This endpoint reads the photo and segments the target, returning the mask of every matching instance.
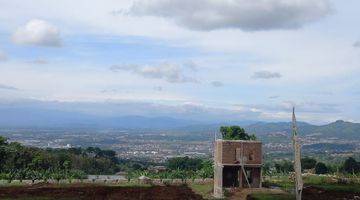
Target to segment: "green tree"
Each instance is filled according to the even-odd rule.
[[[198,158],[190,158],[186,156],[187,157],[180,157],[172,158],[167,161],[167,167],[172,170],[178,170],[176,169],[185,170],[191,170],[195,171],[200,169],[202,166],[202,164],[203,160]]]
[[[283,161],[278,163],[275,163],[275,168],[278,173],[286,173],[293,172],[294,170],[293,165],[290,161],[286,160]]]
[[[201,169],[199,170],[200,172],[200,177],[203,178],[213,178],[214,174],[213,162],[210,160],[204,160],[202,163]]]
[[[343,167],[344,171],[348,173],[356,173],[360,172],[360,165],[354,158],[350,157],[349,158],[345,160]]]
[[[221,135],[222,133],[222,138],[225,140],[256,140],[256,136],[254,135],[250,135],[246,133],[244,129],[239,126],[221,126],[220,129]]]
[[[315,168],[315,166],[317,162],[314,158],[306,157],[304,158],[302,158],[301,161],[301,165],[302,169],[311,169]]]
[[[4,137],[0,136],[0,146],[5,145],[7,145],[7,139]]]
[[[323,163],[322,162],[318,162],[315,167],[315,173],[318,174],[325,174],[329,172],[327,171],[329,171],[327,166]]]

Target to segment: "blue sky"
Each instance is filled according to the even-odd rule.
[[[0,102],[24,102],[27,106],[29,101],[74,103],[97,103],[101,105],[119,103],[136,108],[136,104],[157,106],[157,115],[164,114],[185,117],[195,109],[205,118],[223,120],[238,118],[242,120],[289,121],[292,106],[297,106],[299,120],[317,123],[323,123],[341,119],[360,122],[360,96],[360,51],[359,2],[355,0],[342,1],[338,0],[231,0],[227,1],[207,0],[151,0],[143,1],[133,0],[111,1],[47,1],[33,0],[24,2],[19,0],[0,1]],[[133,114],[130,109],[118,115]],[[94,112],[90,107],[82,112]],[[99,105],[96,112],[104,112]]]

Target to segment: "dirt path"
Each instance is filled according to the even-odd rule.
[[[249,188],[246,188],[242,189],[237,189],[233,191],[231,191],[232,194],[230,198],[228,199],[233,200],[246,200],[248,195],[254,193],[262,193],[260,192],[275,194],[284,194],[285,192],[279,189],[275,189],[261,188],[253,188],[247,189]]]

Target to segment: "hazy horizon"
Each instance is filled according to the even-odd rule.
[[[134,115],[155,117],[162,116],[203,121],[240,120],[271,121],[291,121],[291,106],[296,106],[298,120],[316,124],[324,124],[341,119],[346,121],[360,122],[360,92],[359,88],[360,62],[360,33],[358,8],[360,3],[354,0],[344,2],[339,0],[267,1],[216,1],[212,0],[186,1],[155,0],[143,1],[134,0],[112,1],[27,1],[0,1],[0,113],[15,108],[24,112],[38,109],[91,114],[97,116],[118,116]]]

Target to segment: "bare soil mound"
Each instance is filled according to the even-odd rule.
[[[8,187],[0,187],[0,199],[18,199],[16,198],[25,199],[49,199],[66,200],[75,199],[98,200],[132,200],[136,199],[143,200],[182,200],[186,199],[193,200],[199,200],[204,199],[199,195],[194,193],[191,189],[186,186],[160,186],[138,187],[105,186],[97,185],[76,185],[61,187],[48,184],[43,185],[38,185],[23,187],[16,186]]]
[[[360,199],[360,193],[347,192],[335,191],[331,191],[327,190],[317,187],[312,186],[308,186],[303,189],[303,193],[302,198],[304,200],[315,200],[313,199],[320,200],[333,200]]]

